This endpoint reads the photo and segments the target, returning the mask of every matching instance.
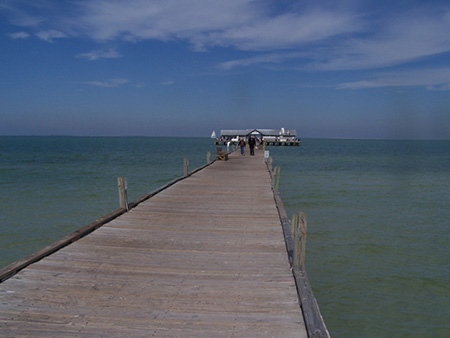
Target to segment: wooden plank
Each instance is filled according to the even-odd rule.
[[[118,217],[124,213],[126,208],[119,208],[119,209],[108,214],[100,218],[80,229],[75,231],[67,236],[63,237],[62,239],[51,244],[36,252],[31,254],[0,269],[0,283],[9,278],[27,266],[45,257],[74,242],[99,228],[106,223]],[[128,204],[128,210],[133,208],[164,190],[168,188],[176,183],[214,163],[215,160],[210,163],[208,163],[194,170],[186,176],[177,178]]]
[[[15,274],[19,271],[31,264],[38,261],[85,236],[98,228],[107,222],[125,213],[125,209],[120,209],[100,218],[84,227],[64,237],[60,240],[24,258],[14,262],[0,269],[0,282],[2,282]]]
[[[93,232],[30,265],[0,285],[0,301],[2,305],[0,325],[2,335],[20,337],[84,336],[115,337],[130,336],[181,337],[308,337],[298,299],[295,281],[291,272],[277,208],[274,203],[270,176],[262,159],[262,152],[257,151],[255,158],[230,155],[228,161],[218,161],[202,170],[192,173],[155,194],[142,198],[130,211],[110,220]]]
[[[306,271],[303,267],[302,269],[296,270],[294,274],[298,289],[306,325],[308,333],[308,337],[313,338],[329,338],[330,335],[327,329],[324,321],[319,309],[318,303],[313,294],[312,288],[309,282]]]

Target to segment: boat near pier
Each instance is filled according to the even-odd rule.
[[[260,144],[268,146],[301,146],[301,141],[296,136],[296,130],[290,130],[283,128],[279,129],[255,129],[233,130],[221,130],[221,136],[216,138],[214,142],[216,146],[217,145],[226,145],[230,144],[233,145],[238,143],[240,139],[248,140],[252,136],[254,136]]]

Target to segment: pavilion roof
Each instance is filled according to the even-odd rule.
[[[289,130],[282,128],[280,129],[252,129],[230,130],[221,130],[221,136],[239,136],[243,137],[252,135],[271,136],[296,136],[296,130]]]

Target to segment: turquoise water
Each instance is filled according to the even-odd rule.
[[[281,167],[280,191],[288,213],[306,212],[308,217],[307,270],[322,313],[332,337],[450,337],[450,271],[449,261],[450,177],[450,141],[321,140],[305,139],[300,147],[268,147],[275,164]],[[117,176],[127,176],[131,201],[183,174],[183,157],[189,157],[191,170],[206,163],[206,152],[215,153],[215,147],[209,138],[93,137],[0,137],[0,187],[3,199],[0,216],[0,267],[31,253],[102,216],[118,208]]]
[[[286,208],[289,214],[302,211],[308,214],[308,233],[306,266],[314,291],[327,325],[333,337],[450,337],[450,249],[450,142],[402,141],[321,140],[303,140],[302,147],[294,149],[278,148],[271,149],[271,154],[281,167],[280,191]]]
[[[132,201],[175,178],[183,175],[184,157],[189,158],[191,170],[206,164],[206,153],[215,154],[215,148],[210,139],[202,138],[94,137],[0,137],[0,189],[3,198],[0,216],[0,267],[31,253],[118,208],[119,204],[117,184],[117,176],[127,176],[129,201]]]

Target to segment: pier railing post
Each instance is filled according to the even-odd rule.
[[[279,185],[280,171],[280,167],[278,166],[276,167],[275,168],[274,183],[273,187],[278,190]]]
[[[207,152],[207,164],[211,163],[210,162],[210,159],[211,153],[209,152]]]
[[[119,200],[120,208],[126,209],[128,212],[128,206],[127,187],[127,178],[125,177],[118,177],[117,182],[118,180],[118,186]]]
[[[188,158],[184,158],[184,176],[187,176],[188,174],[189,160]]]
[[[298,227],[299,219],[298,214],[293,214],[291,218],[291,233],[294,237],[295,232],[295,228]]]
[[[304,270],[305,268],[306,241],[307,227],[306,215],[303,212],[298,215],[298,221],[295,222],[294,235],[294,243],[293,264],[293,268],[297,271],[301,269]]]

